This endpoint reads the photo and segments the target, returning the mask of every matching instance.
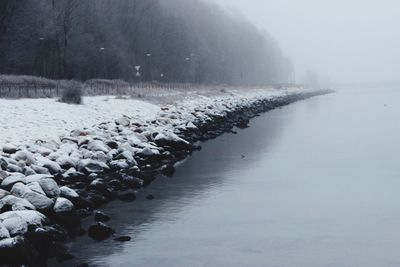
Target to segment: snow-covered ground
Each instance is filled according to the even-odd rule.
[[[0,146],[9,143],[16,145],[26,144],[39,140],[47,140],[56,138],[73,130],[78,129],[89,128],[98,124],[115,120],[123,116],[129,116],[133,121],[142,122],[151,121],[159,117],[163,112],[161,108],[169,107],[169,110],[174,110],[180,113],[187,113],[198,108],[203,108],[214,103],[239,103],[246,100],[252,100],[260,98],[270,98],[290,93],[300,92],[305,89],[294,88],[282,90],[268,89],[227,89],[219,90],[214,88],[213,90],[169,90],[162,93],[157,90],[148,90],[145,94],[140,94],[141,98],[106,96],[85,97],[83,105],[72,105],[59,102],[55,99],[20,99],[16,100],[0,99],[0,121],[1,125],[0,136]]]

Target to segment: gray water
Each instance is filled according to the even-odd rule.
[[[203,144],[203,149],[178,167],[176,175],[172,178],[161,178],[140,194],[138,200],[132,204],[113,202],[102,210],[114,218],[110,223],[119,233],[131,236],[133,241],[122,244],[111,240],[99,243],[90,240],[86,237],[78,239],[71,249],[77,260],[66,265],[85,262],[92,266],[196,266],[339,267],[346,266],[379,267],[400,266],[400,140],[400,127],[397,117],[400,113],[400,90],[384,88],[368,89],[347,89],[331,95],[310,99],[273,111],[253,120],[249,129],[239,131],[238,135],[228,134]],[[145,200],[145,196],[150,193],[157,198],[152,201]]]

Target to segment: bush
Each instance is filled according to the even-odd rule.
[[[82,104],[83,87],[82,83],[75,81],[68,81],[64,80],[66,81],[59,81],[59,89],[60,89],[62,93],[61,95],[60,102],[71,104]]]

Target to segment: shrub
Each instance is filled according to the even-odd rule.
[[[59,81],[58,86],[62,93],[61,94],[60,102],[71,104],[82,104],[83,87],[82,83],[76,81],[68,80],[62,80],[64,81]]]

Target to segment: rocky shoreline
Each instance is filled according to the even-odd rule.
[[[172,176],[174,172],[174,164],[184,159],[195,151],[201,149],[200,142],[214,138],[226,132],[234,132],[235,128],[247,128],[250,119],[262,113],[297,101],[333,92],[328,90],[313,91],[305,90],[273,97],[259,97],[242,101],[216,101],[204,107],[197,106],[190,110],[182,110],[169,106],[163,107],[158,119],[144,123],[140,123],[133,119],[125,116],[112,122],[103,123],[89,129],[75,130],[59,139],[22,146],[4,145],[0,154],[0,264],[13,265],[44,266],[49,258],[55,258],[61,262],[72,258],[66,245],[71,238],[87,233],[92,239],[100,241],[111,237],[120,242],[129,241],[128,237],[114,235],[114,230],[105,224],[111,218],[97,210],[103,205],[113,200],[131,202],[135,200],[137,190],[148,185],[159,175]],[[94,224],[87,229],[82,229],[80,220],[89,216],[94,216]]]

